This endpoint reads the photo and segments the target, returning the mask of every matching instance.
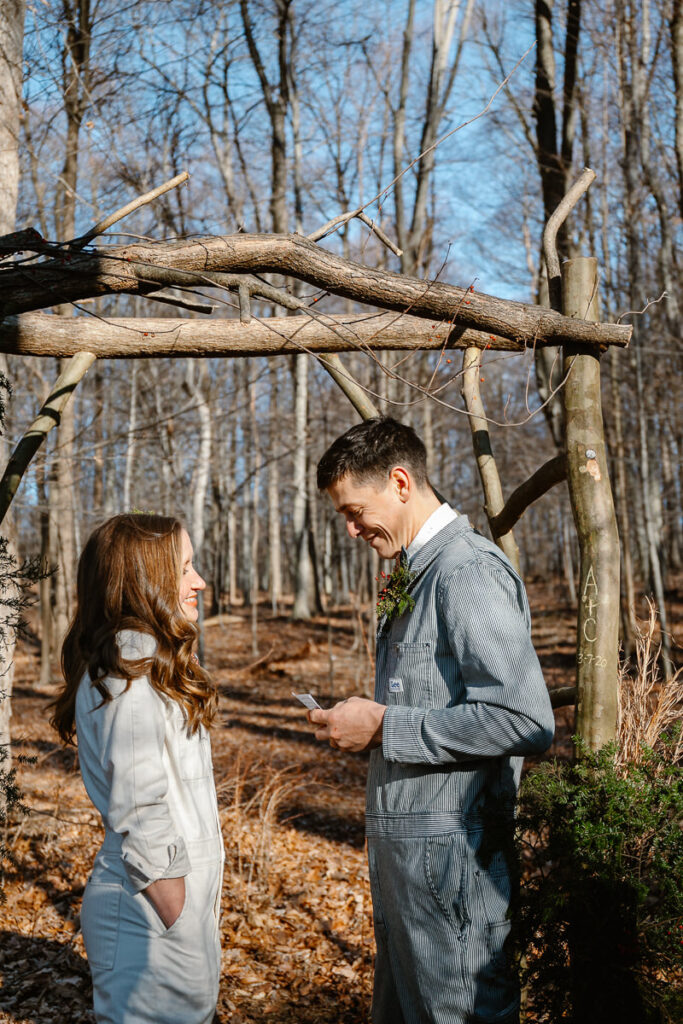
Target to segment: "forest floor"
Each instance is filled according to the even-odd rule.
[[[227,856],[222,903],[222,973],[218,1014],[221,1024],[360,1024],[369,1018],[374,947],[371,906],[363,836],[365,755],[347,756],[316,744],[303,710],[292,700],[291,691],[313,691],[325,705],[356,692],[369,692],[372,669],[367,649],[358,634],[349,608],[302,624],[261,610],[256,656],[249,612],[239,610],[206,627],[205,663],[221,687],[220,717],[212,733],[214,765]],[[6,834],[15,859],[0,878],[7,900],[0,910],[0,1023],[12,1024],[76,1024],[93,1021],[89,975],[79,928],[80,899],[103,832],[78,775],[75,750],[62,748],[49,727],[46,708],[56,686],[40,687],[37,646],[23,641],[17,655],[13,705],[14,756],[35,759],[19,765],[19,780],[29,815],[16,815]],[[561,588],[533,582],[528,587],[534,622],[533,637],[550,688],[573,683],[573,613],[562,600]],[[569,756],[573,708],[556,711],[557,735],[550,755]],[[679,600],[674,621],[683,622]]]

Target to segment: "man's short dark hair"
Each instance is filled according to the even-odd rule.
[[[384,487],[393,467],[400,465],[408,469],[419,488],[428,484],[426,450],[423,443],[412,428],[389,417],[376,417],[364,421],[356,425],[334,441],[319,461],[317,469],[317,484],[320,491],[325,490],[348,473],[358,482],[376,481]]]

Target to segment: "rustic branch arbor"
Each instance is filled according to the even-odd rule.
[[[86,248],[101,226],[78,239],[61,245],[46,243],[32,229],[0,238],[0,352],[71,358],[37,419],[16,448],[0,482],[0,520],[4,517],[28,464],[82,377],[96,358],[147,358],[163,356],[256,356],[306,352],[317,356],[364,418],[376,413],[372,401],[343,365],[338,353],[352,351],[465,349],[464,388],[492,536],[514,561],[516,549],[511,529],[526,507],[566,477],[582,553],[577,658],[577,692],[563,692],[556,704],[577,702],[579,732],[593,750],[615,737],[619,588],[619,548],[607,470],[600,402],[599,354],[609,345],[628,345],[631,327],[595,322],[591,302],[596,280],[594,261],[572,260],[572,264],[592,264],[588,274],[574,268],[563,311],[504,300],[434,280],[425,280],[372,268],[342,258],[301,235],[243,234],[158,243]],[[484,349],[519,351],[538,346],[564,346],[566,453],[543,466],[505,502],[490,446],[476,369]],[[144,296],[201,313],[212,313],[213,307],[193,293],[196,288],[227,289],[239,297],[240,319],[63,318],[39,311],[58,304],[118,293]],[[287,290],[275,287],[262,276],[274,274],[297,279],[328,293],[374,307],[372,312],[341,316],[328,314]],[[266,300],[297,315],[257,319],[251,313],[251,298]]]

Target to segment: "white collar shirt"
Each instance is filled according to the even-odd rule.
[[[422,526],[406,550],[409,559],[412,559],[422,547],[452,521],[457,518],[457,513],[448,503],[443,503],[432,513]]]

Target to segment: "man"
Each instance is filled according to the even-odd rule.
[[[346,520],[349,536],[366,541],[383,559],[398,556],[397,569],[380,597],[374,701],[353,697],[328,710],[309,711],[309,719],[318,726],[315,737],[345,751],[371,750],[367,787],[366,828],[377,953],[372,1011],[373,1024],[510,1024],[518,1018],[518,986],[502,948],[510,926],[507,915],[511,886],[507,852],[523,755],[545,751],[554,736],[553,715],[538,660],[530,640],[530,616],[523,584],[500,549],[472,529],[467,519],[439,501],[427,479],[425,447],[411,428],[386,417],[361,422],[335,441],[318,463],[318,484]]]

